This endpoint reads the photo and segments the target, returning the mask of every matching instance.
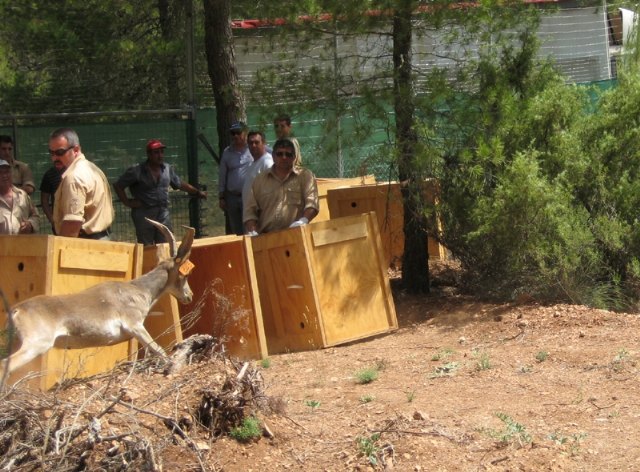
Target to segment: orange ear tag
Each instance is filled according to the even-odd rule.
[[[182,264],[180,265],[179,270],[180,274],[186,277],[187,276],[189,275],[191,271],[195,268],[195,266],[191,261],[187,260]]]

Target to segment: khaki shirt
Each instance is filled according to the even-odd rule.
[[[26,185],[30,185],[35,191],[36,187],[34,181],[32,172],[29,166],[25,163],[14,159],[12,166],[11,164],[12,174],[12,183],[19,188],[24,189]]]
[[[60,233],[61,226],[63,221],[82,221],[82,230],[88,234],[98,233],[107,229],[111,226],[114,216],[114,212],[110,187],[104,173],[93,163],[87,160],[81,153],[72,163],[63,174],[60,184],[55,194],[54,201],[53,217],[56,233]]]
[[[302,168],[294,168],[284,181],[279,179],[272,168],[270,170],[263,172],[256,177],[244,203],[243,222],[258,220],[257,233],[267,232],[284,229],[302,216],[305,209],[312,208],[319,210],[319,205],[317,183],[314,175],[310,170]]]
[[[20,189],[14,185],[12,188],[13,192],[13,204],[10,206],[4,198],[0,195],[0,234],[18,234],[21,222],[30,221],[34,233],[39,232],[39,215],[30,198],[24,190]]]

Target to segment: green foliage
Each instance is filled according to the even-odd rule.
[[[266,369],[270,367],[271,365],[271,359],[269,358],[265,358],[260,361],[260,365],[264,368]]]
[[[535,359],[540,363],[545,361],[548,357],[548,352],[546,351],[540,351],[536,354]]]
[[[380,439],[380,433],[375,433],[368,437],[364,436],[360,436],[356,438],[356,442],[360,453],[361,454],[368,459],[371,465],[376,466],[378,462],[378,454],[380,450],[378,443]]]
[[[94,100],[90,111],[134,108],[152,105],[157,108],[181,105],[175,97],[181,88],[185,89],[184,76],[183,3],[169,1],[166,21],[161,21],[157,0],[142,0],[134,2],[119,0],[68,0],[64,2],[49,2],[45,1],[19,2],[0,0],[4,26],[0,31],[0,41],[3,45],[3,58],[0,64],[0,107],[4,112],[85,111],[89,102],[98,95],[100,99]]]
[[[241,425],[235,427],[230,430],[229,435],[234,439],[240,442],[249,442],[256,439],[260,437],[262,433],[261,431],[260,424],[258,419],[254,417],[247,417],[243,419],[243,420]]]
[[[317,409],[321,404],[321,402],[316,400],[305,400],[305,405],[309,407],[313,410]]]
[[[376,398],[372,395],[367,394],[360,397],[360,402],[364,404],[372,402],[372,401]]]
[[[434,361],[445,360],[455,353],[454,349],[448,348],[442,348],[435,354],[431,357],[431,360]]]
[[[489,354],[486,351],[476,352],[477,361],[476,366],[476,370],[482,371],[483,370],[488,370],[492,368],[492,366]]]
[[[527,42],[525,31],[521,50],[506,48],[498,62],[485,55],[476,67],[482,82],[477,92],[465,94],[463,99],[449,99],[449,119],[454,122],[483,123],[481,127],[465,126],[463,135],[453,135],[442,145],[442,204],[440,208],[444,228],[443,241],[466,268],[468,288],[488,296],[511,298],[523,292],[543,300],[567,300],[599,307],[620,308],[628,306],[638,282],[638,265],[634,256],[640,250],[635,210],[640,202],[639,160],[630,156],[638,146],[635,127],[629,124],[638,113],[640,81],[635,77],[603,96],[594,109],[586,89],[565,85],[548,64],[534,62],[533,48],[535,41]]]
[[[507,414],[499,411],[496,415],[504,424],[504,429],[500,431],[493,431],[492,436],[496,437],[501,443],[510,443],[517,442],[518,445],[522,446],[532,442],[531,436],[523,425],[514,420],[512,417]]]
[[[580,446],[583,441],[587,436],[587,433],[581,432],[572,434],[568,436],[562,434],[557,432],[549,434],[548,439],[552,441],[557,445],[563,447],[571,456],[578,454],[580,451]]]
[[[370,383],[374,381],[378,378],[379,372],[378,368],[367,368],[360,370],[355,373],[356,381],[359,384],[366,384]]]

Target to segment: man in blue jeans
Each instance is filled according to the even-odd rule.
[[[207,194],[188,183],[181,180],[172,166],[164,162],[164,151],[166,147],[160,140],[152,139],[146,144],[147,161],[129,167],[113,186],[121,202],[132,210],[131,215],[135,226],[137,241],[145,245],[151,245],[165,242],[165,238],[160,231],[146,221],[145,217],[163,224],[172,230],[169,208],[169,186],[175,190],[179,189],[199,198],[206,198]],[[124,190],[128,187],[133,198],[129,198]]]

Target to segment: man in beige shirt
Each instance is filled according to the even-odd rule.
[[[59,169],[66,167],[59,186],[55,194],[54,202],[53,217],[56,234],[61,236],[76,237],[91,239],[110,239],[110,227],[114,217],[114,212],[111,193],[109,184],[103,172],[93,163],[87,160],[82,152],[77,134],[74,130],[67,128],[61,128],[51,134],[49,140],[49,152],[54,166]]]
[[[247,234],[252,235],[299,226],[309,223],[318,214],[319,206],[317,183],[315,177],[311,171],[293,165],[297,155],[294,143],[288,139],[280,139],[274,144],[273,153],[274,165],[267,171],[263,172],[256,177],[244,203],[243,218]]]
[[[39,216],[27,193],[23,190],[18,188],[12,184],[12,176],[11,165],[7,160],[0,159],[0,234],[27,234],[37,232],[39,228]]]
[[[7,161],[11,167],[12,173],[12,179],[13,185],[27,192],[28,195],[32,195],[35,190],[35,185],[31,169],[25,162],[19,161],[14,158],[14,147],[13,138],[8,135],[0,135],[0,159]]]

